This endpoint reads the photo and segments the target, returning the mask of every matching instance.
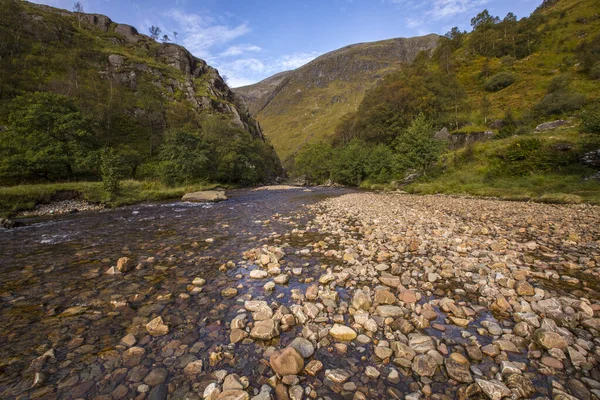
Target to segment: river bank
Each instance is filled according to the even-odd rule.
[[[197,184],[174,187],[170,187],[158,182],[148,181],[125,180],[120,183],[121,189],[117,195],[112,198],[103,190],[101,182],[73,182],[0,187],[0,218],[24,217],[68,213],[76,209],[80,211],[98,209],[107,207],[111,208],[134,204],[180,198],[187,193],[203,190],[209,190],[224,185],[214,184]],[[78,202],[77,204],[63,203],[65,202]]]
[[[600,226],[598,207],[583,205],[563,206],[400,194],[355,193],[341,189],[315,188],[313,193],[300,190],[262,191],[231,191],[230,201],[214,204],[155,204],[92,212],[0,233],[0,279],[3,283],[0,337],[0,395],[4,398],[272,399],[467,398],[591,398],[600,394],[599,302]]]

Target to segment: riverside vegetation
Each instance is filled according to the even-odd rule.
[[[37,192],[45,196],[52,182],[56,192],[66,185],[90,200],[102,200],[116,204],[170,196],[186,185],[200,186],[215,182],[232,185],[245,185],[269,181],[281,174],[278,158],[262,134],[259,126],[249,115],[243,100],[234,94],[215,70],[180,46],[172,43],[159,43],[130,26],[114,23],[107,16],[72,12],[15,0],[0,0],[0,175],[3,196],[0,214],[17,212],[24,204],[44,200],[35,196]],[[133,194],[130,189],[134,187],[152,187],[153,194]],[[101,197],[96,190],[96,181],[102,181],[105,194]],[[118,185],[121,179],[137,180],[141,183]],[[45,184],[29,188],[20,185]]]
[[[320,142],[310,141],[296,153],[292,169],[295,175],[317,184],[330,180],[342,184],[375,188],[392,187],[422,178],[405,189],[417,193],[461,193],[553,201],[600,201],[598,178],[600,134],[600,24],[595,1],[546,1],[529,17],[518,20],[511,12],[503,20],[484,11],[472,19],[472,32],[466,33],[454,28],[444,37],[440,37],[434,50],[421,52],[413,62],[387,75],[374,87],[367,91],[356,111],[340,120],[332,139]],[[568,119],[553,129],[534,129],[539,124],[560,119]],[[478,135],[487,138],[487,142],[479,142]],[[462,140],[467,145],[455,145]]]

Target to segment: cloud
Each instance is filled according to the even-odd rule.
[[[429,20],[437,21],[447,19],[476,10],[489,2],[489,0],[426,0],[417,2],[413,0],[383,0],[389,3],[398,5],[405,9],[417,10]],[[414,25],[423,23],[422,20],[407,18],[407,24],[410,20]],[[408,26],[412,28],[417,26],[415,26]]]
[[[247,53],[254,53],[261,52],[262,48],[258,46],[254,45],[250,45],[236,45],[228,47],[225,51],[219,54],[220,57],[227,57],[238,56]]]
[[[242,58],[231,61],[220,59],[215,61],[215,65],[222,75],[228,76],[228,84],[232,87],[237,87],[244,86],[255,83],[279,72],[287,70],[295,69],[311,61],[317,57],[319,53],[314,52],[312,53],[295,53],[284,55],[280,57],[268,57],[262,58],[252,57]]]
[[[251,30],[247,23],[242,23],[235,26],[231,26],[218,22],[213,18],[209,16],[203,16],[192,13],[186,13],[177,9],[173,9],[165,15],[177,25],[178,32],[182,38],[182,44],[196,56],[204,58],[211,58],[212,54],[212,48],[218,45],[223,45],[249,33]]]

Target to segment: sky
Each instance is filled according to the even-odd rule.
[[[455,26],[470,31],[470,19],[486,7],[493,15],[503,17],[509,12],[515,13],[519,18],[529,16],[543,0],[290,0],[177,0],[169,1],[147,0],[80,0],[85,12],[107,15],[115,22],[133,25],[142,33],[148,34],[150,26],[158,26],[172,41],[185,46],[195,56],[204,59],[226,77],[231,88],[255,83],[276,73],[300,67],[322,54],[352,44],[393,38],[418,36],[431,33],[444,34]],[[72,10],[74,0],[34,0],[34,2]]]

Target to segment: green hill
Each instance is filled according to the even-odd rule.
[[[356,111],[345,115],[337,127],[332,141],[305,147],[296,158],[295,173],[314,181],[334,180],[341,183],[371,187],[404,187],[410,191],[424,193],[464,193],[552,201],[600,201],[597,169],[600,165],[600,102],[600,18],[595,0],[545,1],[531,16],[518,20],[512,13],[501,19],[485,11],[472,18],[473,30],[469,33],[454,29],[439,40],[435,51],[420,53],[412,63],[386,75],[379,83],[366,92]],[[553,124],[536,126],[559,119]]]
[[[156,39],[139,33],[134,27],[116,23],[104,15],[76,13],[17,0],[0,0],[0,148],[0,185],[90,180],[95,181],[105,177],[158,180],[170,185],[206,182],[245,184],[271,180],[281,173],[279,161],[256,122],[249,114],[243,99],[233,93],[216,70],[177,44],[159,43]]]
[[[272,142],[278,154],[287,166],[291,165],[294,154],[306,144],[332,138],[336,127],[344,115],[357,109],[367,91],[384,75],[400,68],[404,63],[412,61],[419,52],[433,49],[438,39],[437,34],[409,39],[393,39],[370,43],[355,44],[323,55],[297,70],[285,72],[253,85],[234,89],[234,91],[246,99],[253,114],[259,121],[266,135]]]

